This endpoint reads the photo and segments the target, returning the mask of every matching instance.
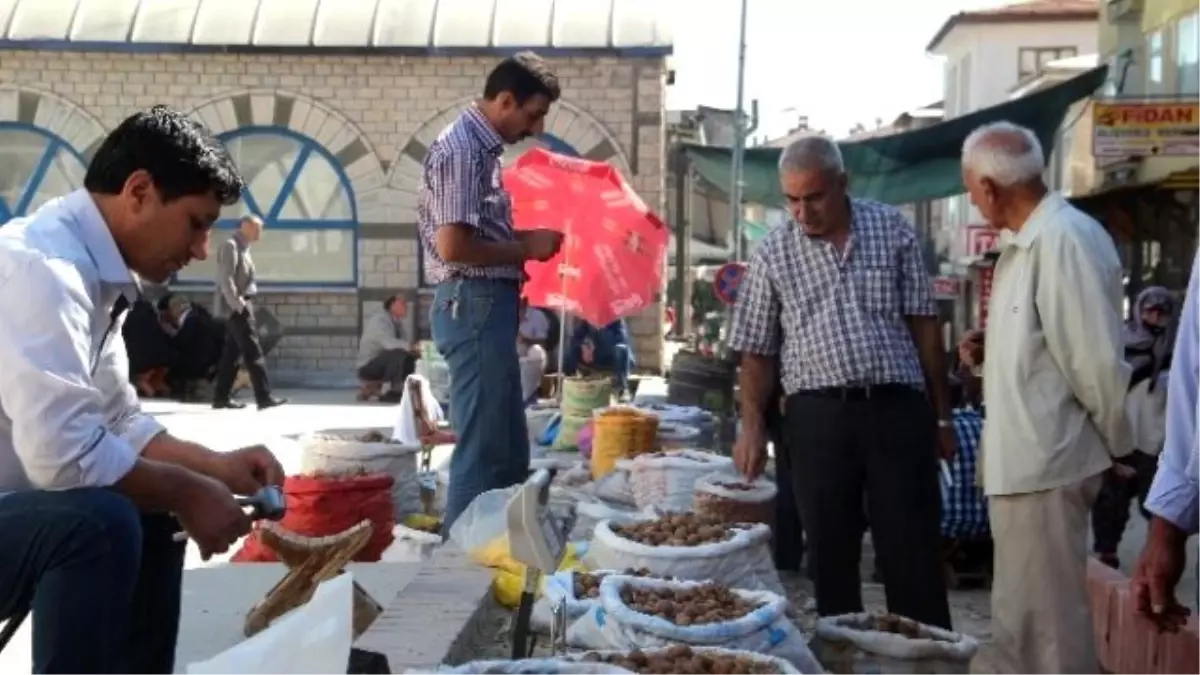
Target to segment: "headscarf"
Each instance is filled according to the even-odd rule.
[[[1173,349],[1175,326],[1177,322],[1176,299],[1172,292],[1162,286],[1151,286],[1142,290],[1135,300],[1131,317],[1126,323],[1124,333],[1125,357],[1133,371],[1130,383],[1131,388],[1146,378],[1150,378],[1149,389],[1154,390],[1160,374],[1169,367]],[[1141,318],[1145,309],[1159,307],[1168,318],[1167,326],[1159,327],[1146,325]]]

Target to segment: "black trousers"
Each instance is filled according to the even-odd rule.
[[[269,400],[271,393],[270,385],[265,366],[265,359],[259,339],[252,306],[248,304],[246,311],[232,314],[225,324],[225,334],[223,350],[218,365],[214,391],[214,401],[219,403],[229,400],[240,360],[244,363],[252,384],[257,402]]]
[[[786,427],[794,488],[809,541],[810,570],[814,573],[818,615],[826,616],[863,611],[860,572],[862,535],[867,524],[870,528],[887,597],[888,611],[931,625],[950,628],[951,622],[942,564],[939,522],[941,509],[936,446],[936,424],[932,408],[922,392],[900,385],[883,385],[864,390],[801,392],[787,398]],[[868,522],[864,523],[864,495]]]
[[[765,421],[769,437],[775,449],[775,475],[777,490],[775,517],[772,542],[774,562],[777,570],[799,572],[805,551],[805,541],[797,498],[795,494],[790,452],[787,447],[784,416],[777,406],[778,397],[772,396],[772,406],[767,411]]]
[[[400,391],[408,376],[412,374],[415,368],[416,357],[411,353],[402,349],[384,350],[358,369],[356,374],[360,380],[375,382],[385,382],[391,385],[391,391]]]
[[[1130,478],[1120,478],[1111,468],[1105,473],[1101,489],[1093,506],[1091,519],[1094,538],[1093,551],[1100,555],[1116,555],[1130,516],[1130,502],[1136,499],[1140,512],[1149,520],[1149,515],[1143,506],[1158,466],[1158,457],[1136,450],[1132,454],[1115,461],[1135,469],[1136,475]]]

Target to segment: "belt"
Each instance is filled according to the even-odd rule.
[[[809,390],[800,390],[794,395],[845,400],[866,400],[889,397],[905,393],[912,393],[916,391],[912,386],[898,383],[885,383],[850,386],[829,387]]]

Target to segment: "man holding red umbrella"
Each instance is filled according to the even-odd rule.
[[[478,494],[525,481],[528,472],[529,449],[515,340],[518,333],[520,288],[524,276],[523,265],[528,260],[546,261],[555,255],[563,242],[561,233],[537,229],[514,233],[511,200],[502,183],[500,159],[505,146],[542,133],[546,114],[561,94],[557,79],[543,60],[528,51],[503,60],[487,77],[482,98],[465,110],[432,144],[424,162],[418,210],[420,235],[428,277],[436,286],[430,322],[436,347],[449,366],[451,380],[450,413],[459,438],[451,460],[444,533]]]

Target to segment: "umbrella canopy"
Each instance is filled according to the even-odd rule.
[[[523,291],[532,306],[562,308],[599,327],[636,312],[653,302],[655,295],[661,292],[663,264],[669,233],[661,219],[654,215],[612,165],[552,153],[535,147],[504,172],[504,184],[512,199],[514,223],[517,230],[547,228],[565,234],[561,253],[546,262],[529,261],[525,266],[528,279]]]

